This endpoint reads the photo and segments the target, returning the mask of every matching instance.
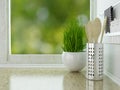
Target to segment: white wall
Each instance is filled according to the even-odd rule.
[[[104,12],[104,10],[113,5],[120,1],[120,0],[97,0],[97,14],[100,14]]]
[[[118,44],[104,44],[104,68],[105,74],[115,81],[117,83],[120,85],[120,43]],[[105,9],[116,4],[116,3],[120,1],[120,0],[97,0],[97,16],[103,16],[103,13]],[[118,39],[120,40],[120,35]],[[116,37],[115,35],[114,37]]]
[[[106,75],[107,75],[117,83],[120,85],[120,45],[114,44],[104,44],[104,70]]]

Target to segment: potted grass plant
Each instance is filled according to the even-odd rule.
[[[64,31],[63,47],[62,60],[62,61],[67,68],[71,71],[80,71],[85,65],[85,50],[84,52],[87,40],[85,30],[85,28],[82,24],[81,26],[77,20],[72,20],[67,26],[65,30]]]

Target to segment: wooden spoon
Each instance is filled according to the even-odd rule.
[[[99,18],[96,18],[93,22],[92,26],[93,28],[92,32],[94,40],[93,42],[96,43],[98,43],[98,39],[101,31],[101,22]]]

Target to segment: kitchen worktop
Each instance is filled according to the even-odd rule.
[[[120,90],[120,86],[119,86],[112,81],[112,80],[105,76],[104,75],[104,79],[101,81],[91,81],[86,79],[84,75],[84,72],[78,73],[76,72],[72,73],[64,69],[50,69],[32,68],[8,68],[0,68],[0,90]]]

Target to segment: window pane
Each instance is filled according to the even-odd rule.
[[[65,26],[70,19],[74,17],[81,17],[85,19],[89,19],[89,0],[11,0],[11,42],[11,48],[12,54],[58,54],[62,52],[62,47],[63,31],[65,27]]]

